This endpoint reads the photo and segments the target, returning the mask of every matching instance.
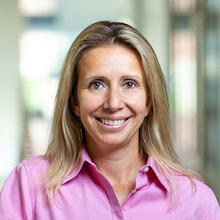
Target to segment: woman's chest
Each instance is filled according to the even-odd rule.
[[[178,207],[173,209],[169,209],[169,200],[164,192],[150,187],[144,187],[138,190],[133,190],[121,206],[113,189],[114,188],[107,188],[105,189],[93,182],[87,183],[74,184],[70,182],[66,185],[61,187],[56,199],[49,204],[41,195],[36,198],[34,214],[34,220],[63,220],[67,219],[94,220],[130,220],[147,219],[156,220],[160,219],[167,220],[172,220],[176,219],[183,220],[197,219],[194,214],[194,211],[190,204]]]

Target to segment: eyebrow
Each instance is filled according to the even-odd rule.
[[[85,81],[89,81],[97,79],[104,80],[109,80],[108,77],[101,75],[94,75],[96,76],[92,76],[85,79]],[[135,79],[141,81],[142,79],[140,76],[132,74],[128,75],[124,75],[120,78],[123,79]]]
[[[84,79],[86,80],[84,81],[89,81],[97,79],[106,80],[107,78],[108,77],[97,75],[96,76],[92,76]]]

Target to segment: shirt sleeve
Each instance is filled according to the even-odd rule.
[[[2,190],[0,194],[0,219],[3,220],[31,220],[32,218],[32,207],[31,194],[30,187],[26,170],[23,164],[24,163],[21,163],[15,168],[8,178],[3,186]]]
[[[217,200],[213,192],[211,190],[211,193],[209,203],[207,207],[207,210],[205,215],[204,218],[201,219],[208,220],[212,220],[210,219],[216,220],[220,220],[220,208]]]

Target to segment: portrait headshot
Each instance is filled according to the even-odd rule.
[[[153,48],[141,32],[134,27],[126,23],[109,21],[98,21],[87,26],[74,40],[67,53],[60,76],[57,90],[48,146],[45,154],[40,156],[34,156],[19,163],[6,180],[0,194],[0,220],[63,220],[67,219],[86,220],[103,220],[118,219],[131,220],[154,219],[172,220],[177,219],[184,220],[188,219],[197,220],[203,219],[212,220],[220,219],[220,208],[215,195],[211,188],[207,186],[201,176],[183,165],[176,152],[173,141],[173,131],[167,87],[165,78]]]

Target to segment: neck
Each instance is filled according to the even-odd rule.
[[[131,142],[125,146],[110,148],[107,146],[97,146],[97,144],[87,144],[87,149],[90,156],[92,160],[100,171],[109,181],[112,185],[119,184],[125,182],[130,182],[134,184],[136,179],[136,175],[138,171],[147,161],[141,156],[139,151],[138,140]]]

